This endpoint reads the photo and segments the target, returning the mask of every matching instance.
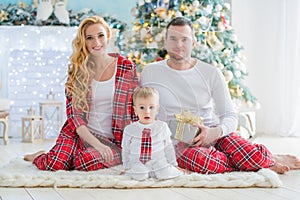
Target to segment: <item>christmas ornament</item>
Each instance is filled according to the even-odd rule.
[[[132,16],[137,17],[139,16],[139,12],[137,8],[135,7],[134,6],[131,10],[131,12]]]
[[[2,10],[0,12],[0,22],[7,20],[8,20],[7,15],[7,13]]]
[[[69,24],[70,20],[69,19],[69,14],[66,8],[66,4],[67,0],[56,0],[54,12],[55,15],[59,21],[60,22],[64,24]]]
[[[222,25],[226,30],[230,30],[231,28],[231,27],[224,16],[222,14],[220,15],[221,21],[220,23],[219,21],[221,27],[221,23]]]
[[[220,69],[221,70],[225,69],[224,68],[224,65],[222,63],[218,63],[216,67]]]
[[[37,13],[36,20],[40,20],[45,21],[49,18],[53,11],[53,6],[51,0],[39,0],[38,2]]]
[[[223,74],[224,76],[226,81],[229,82],[233,79],[233,73],[231,71],[227,70],[226,71],[225,70]]]
[[[215,10],[218,12],[220,12],[221,11],[223,7],[219,4],[215,6]]]
[[[140,35],[141,39],[145,39],[147,34],[147,29],[146,28],[142,28],[140,31]]]
[[[234,72],[235,76],[235,77],[240,78],[241,76],[241,71],[236,71]]]
[[[145,2],[144,0],[140,0],[138,3],[139,6],[142,6],[146,3]]]
[[[207,42],[208,44],[213,50],[218,51],[222,50],[224,48],[224,44],[219,40],[215,33],[216,32],[208,32],[207,38]]]
[[[194,8],[198,8],[200,4],[199,1],[193,1],[192,5]]]

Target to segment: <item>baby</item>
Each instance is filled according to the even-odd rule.
[[[122,146],[122,157],[123,165],[126,171],[126,174],[132,178],[138,180],[143,180],[152,177],[159,179],[167,179],[176,177],[182,174],[182,172],[178,170],[175,153],[171,139],[171,131],[166,123],[155,119],[158,112],[159,104],[159,94],[155,89],[148,87],[139,87],[134,91],[133,98],[134,110],[139,119],[140,120],[125,127],[123,135]]]

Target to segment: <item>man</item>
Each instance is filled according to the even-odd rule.
[[[147,65],[141,73],[141,85],[156,88],[160,94],[160,111],[158,117],[161,120],[168,122],[174,118],[174,114],[180,114],[184,109],[204,118],[204,125],[197,124],[200,130],[200,134],[195,137],[192,145],[188,145],[181,142],[175,142],[175,147],[177,155],[177,159],[179,167],[204,174],[209,173],[220,173],[234,171],[256,171],[262,168],[269,168],[279,173],[284,173],[290,169],[300,169],[300,162],[295,156],[280,156],[280,162],[277,162],[269,151],[263,145],[253,144],[239,136],[235,131],[237,127],[238,120],[230,96],[227,84],[220,70],[195,58],[191,57],[193,46],[196,44],[193,25],[189,20],[183,17],[176,17],[166,27],[165,47],[169,55],[169,59]]]

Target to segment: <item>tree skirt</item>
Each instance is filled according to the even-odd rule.
[[[0,187],[59,187],[82,188],[157,188],[168,187],[213,188],[230,188],[259,187],[279,187],[283,184],[276,173],[268,169],[262,169],[257,172],[235,172],[220,174],[205,175],[196,173],[187,174],[173,179],[163,180],[159,180],[152,178],[142,181],[136,181],[124,175],[119,175],[122,170],[122,166],[117,166],[112,168],[89,172],[77,171],[60,171],[52,172],[39,170],[29,162],[25,162],[21,158],[17,158],[0,167]]]

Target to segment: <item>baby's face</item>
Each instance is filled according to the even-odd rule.
[[[148,124],[152,123],[155,119],[158,112],[158,101],[156,97],[154,96],[150,96],[145,98],[141,97],[136,99],[135,103],[134,110],[136,114],[139,118],[139,122],[143,124]]]

